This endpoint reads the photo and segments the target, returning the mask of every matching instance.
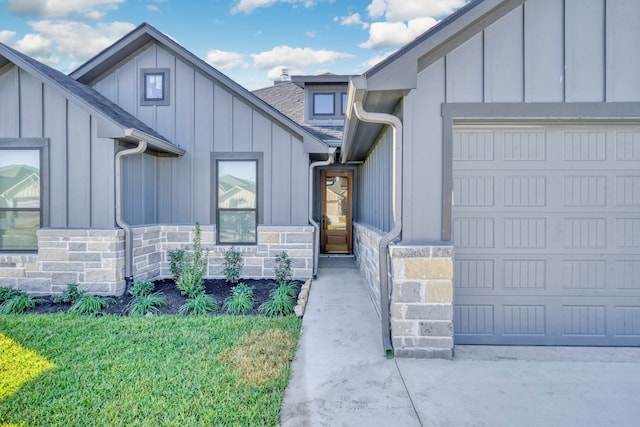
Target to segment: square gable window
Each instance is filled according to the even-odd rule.
[[[313,93],[313,115],[335,115],[335,102],[334,93]]]
[[[161,69],[141,69],[141,105],[169,105],[169,69],[165,68]]]

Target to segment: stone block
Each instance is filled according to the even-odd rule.
[[[40,248],[38,252],[38,261],[69,261],[68,255],[68,251],[64,248]]]
[[[451,349],[423,348],[399,348],[394,350],[394,356],[398,358],[405,358],[428,359],[442,359],[451,360],[453,357],[453,353]]]
[[[191,241],[190,234],[191,233],[182,231],[183,232],[168,232],[167,235],[167,242],[181,243],[186,242],[186,243],[190,243]]]
[[[69,261],[73,261],[88,262],[95,261],[99,262],[101,259],[100,253],[94,252],[73,252],[69,254]]]
[[[422,302],[422,291],[423,285],[418,282],[414,282],[394,281],[393,288],[394,302],[410,302],[408,303]]]
[[[245,266],[242,271],[242,276],[245,277],[261,277],[263,272],[263,270],[261,266]]]
[[[426,304],[428,303],[418,304],[407,303],[402,305],[403,307],[403,319],[410,320],[449,320],[453,319],[453,304]],[[393,306],[399,305],[401,304],[393,304]],[[396,315],[394,306],[394,316]]]
[[[419,325],[417,321],[409,321],[392,319],[391,322],[392,336],[417,336],[419,333]]]
[[[453,283],[448,280],[443,281],[433,281],[427,282],[425,292],[425,302],[430,303],[447,303],[451,304],[453,301]]]
[[[116,269],[87,269],[85,272],[85,282],[114,282],[117,280],[116,273]]]
[[[449,337],[453,336],[453,325],[452,321],[419,321],[419,336],[436,337]]]
[[[404,273],[402,278],[412,280],[451,280],[453,276],[453,263],[451,258],[407,258],[403,260],[403,269]]]
[[[68,250],[71,251],[82,252],[87,251],[87,243],[85,242],[69,242],[68,245]]]
[[[258,241],[260,244],[271,243],[280,243],[280,233],[274,232],[259,232],[258,235]]]
[[[50,274],[50,281],[52,285],[65,285],[72,283],[76,283],[80,282],[79,278],[79,274],[74,272],[55,272]]]
[[[84,270],[84,264],[80,262],[43,262],[41,270],[44,272],[48,271],[61,272],[79,272]]]
[[[24,268],[18,268],[0,267],[0,278],[7,278],[12,277],[10,278],[26,277],[26,273]]]
[[[286,243],[313,243],[313,235],[309,233],[287,233],[285,234],[286,238],[285,239]]]

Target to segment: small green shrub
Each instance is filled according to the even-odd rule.
[[[202,293],[194,297],[188,298],[184,304],[179,308],[179,314],[186,315],[204,315],[218,310],[218,304],[216,300],[212,296]]]
[[[3,302],[0,306],[0,314],[12,314],[21,313],[25,311],[31,310],[35,308],[36,304],[43,300],[35,298],[34,297],[25,293],[26,292],[18,291],[21,293],[15,295],[11,298]]]
[[[155,289],[155,285],[152,281],[142,280],[140,281],[135,281],[129,290],[129,294],[130,294],[134,297],[146,296],[151,295]]]
[[[209,251],[203,251],[201,244],[201,232],[199,223],[196,223],[194,239],[193,252],[184,256],[181,268],[180,275],[176,281],[176,285],[183,295],[192,298],[200,294],[204,293],[204,285],[203,283],[207,268]]]
[[[227,250],[224,255],[223,270],[223,274],[227,282],[232,283],[237,283],[240,277],[242,269],[242,262],[243,264],[242,254],[233,246]]]
[[[12,288],[8,287],[0,287],[0,303],[4,303],[4,302],[9,300],[16,296],[20,295],[25,294],[24,292],[17,289]]]
[[[167,304],[167,298],[160,292],[150,294],[137,296],[128,303],[126,310],[131,316],[144,315],[150,313],[154,315],[159,314],[160,310],[159,307]]]
[[[289,257],[287,252],[283,251],[277,255],[275,261],[275,270],[276,282],[280,285],[290,283],[292,275],[291,268],[291,260]]]
[[[100,313],[111,304],[114,302],[113,298],[101,297],[94,295],[82,295],[68,310],[69,313],[84,315],[95,316]]]
[[[185,259],[185,250],[181,248],[176,249],[170,250],[166,253],[168,253],[169,261],[169,267],[172,274],[175,279],[179,278],[182,270],[182,266]]]
[[[294,314],[294,309],[292,291],[294,294],[293,286],[286,284],[281,284],[270,292],[270,299],[259,306],[258,310],[260,314],[268,316],[284,316]]]
[[[73,304],[73,303],[84,294],[78,290],[78,283],[71,283],[66,286],[68,287],[62,293],[57,295],[53,295],[51,299],[53,303],[58,304],[69,303]]]
[[[254,296],[253,289],[244,283],[241,283],[231,289],[231,296],[224,301],[222,308],[229,314],[243,314],[254,308]]]

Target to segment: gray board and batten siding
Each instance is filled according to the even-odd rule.
[[[117,149],[112,138],[98,137],[98,119],[94,114],[52,85],[46,83],[12,63],[7,63],[0,70],[0,138],[8,138],[17,141],[47,137],[49,172],[46,178],[50,190],[43,202],[43,226],[54,228],[114,228],[114,157]]]
[[[634,204],[639,176],[637,160],[616,160],[618,144],[625,144],[640,153],[638,126],[640,122],[640,57],[631,54],[640,43],[640,2],[633,0],[533,0],[527,1],[482,1],[450,24],[457,32],[442,27],[420,45],[411,46],[397,61],[372,70],[367,77],[370,91],[390,85],[392,75],[411,57],[419,66],[414,89],[401,99],[400,110],[404,126],[403,222],[402,243],[413,244],[453,240],[455,249],[454,331],[457,344],[640,345],[640,286],[637,279],[640,256],[640,205]],[[463,128],[455,126],[477,126],[494,138],[509,129],[536,129],[545,135],[546,158],[503,170],[496,162],[476,160],[473,172],[463,170],[469,164],[453,157]],[[532,231],[543,233],[545,246],[532,251],[537,258],[520,248],[518,261],[510,248],[466,248],[464,242],[474,238],[472,229],[455,228],[470,208],[452,204],[462,197],[469,174],[480,180],[473,185],[490,185],[495,196],[492,206],[482,206],[483,218],[504,222],[493,230],[493,243],[510,238],[503,230],[509,216],[512,233],[519,224],[522,244]],[[545,196],[553,198],[546,207],[536,207],[539,220],[533,220],[529,206],[499,206],[497,197],[505,198],[505,181],[514,181],[517,168],[532,186],[543,185]],[[575,172],[558,170],[584,164],[557,153],[578,130],[579,138],[591,135],[607,156],[605,160],[591,160]],[[597,197],[603,181],[609,191],[603,206],[558,207],[573,196],[564,193],[577,188],[594,193],[583,197]],[[573,227],[590,226],[588,218],[605,227],[598,248],[576,249],[582,238]],[[468,266],[474,258],[493,262],[494,270],[488,295],[480,284],[489,284],[486,270]],[[472,15],[489,4],[501,12],[489,11],[485,17]],[[621,206],[616,191],[632,193],[623,201]],[[486,307],[486,311],[466,312],[468,306]],[[370,149],[364,164],[374,159],[375,149]],[[504,146],[494,146],[496,156],[504,154]],[[630,143],[619,143],[619,139],[632,138]],[[486,17],[497,12],[495,20]],[[469,200],[482,196],[474,193]]]
[[[263,181],[264,193],[261,198],[263,205],[259,207],[262,225],[307,225],[309,155],[305,151],[301,136],[273,120],[262,111],[179,55],[160,44],[151,42],[147,44],[107,73],[93,85],[95,89],[187,151],[180,158],[168,158],[149,155],[130,157],[125,160],[124,177],[125,219],[133,225],[158,223],[173,224],[211,223],[216,214],[212,209],[211,153],[262,153],[264,176],[258,178]],[[170,105],[140,105],[139,84],[141,69],[169,69]]]

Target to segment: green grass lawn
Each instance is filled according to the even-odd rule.
[[[110,316],[94,318],[64,314],[24,315],[0,315],[0,425],[47,426],[121,426],[277,425],[283,396],[300,329],[300,320],[294,317],[160,316],[151,318]],[[24,381],[15,381],[23,375]]]

